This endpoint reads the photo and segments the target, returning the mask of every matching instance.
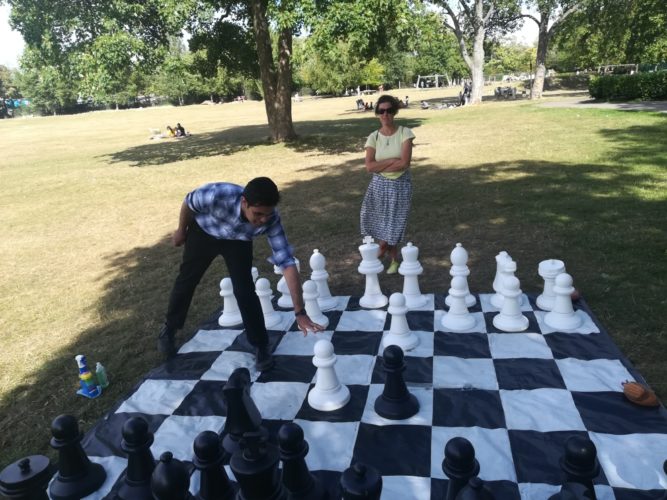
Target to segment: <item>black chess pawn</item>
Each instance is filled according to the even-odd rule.
[[[383,365],[385,373],[385,383],[382,395],[377,398],[374,405],[376,413],[385,419],[398,420],[406,419],[416,414],[419,410],[419,404],[415,396],[409,392],[403,378],[403,373],[405,370],[404,355],[402,350],[399,346],[393,345],[386,347],[383,353]]]
[[[149,430],[147,421],[141,417],[131,417],[123,424],[122,431],[121,449],[128,455],[127,467],[121,478],[121,483],[116,497],[123,500],[153,500],[150,484],[153,471],[155,467],[155,461],[150,448],[154,440],[154,436]]]
[[[48,496],[46,490],[48,484],[54,472],[49,460],[46,456],[40,455],[34,455],[24,458],[5,467],[0,473],[0,495],[5,496],[13,500],[48,500]]]
[[[223,462],[225,455],[224,449],[222,447],[217,433],[210,431],[202,431],[195,439],[193,446],[195,456],[193,460],[194,465],[200,472],[201,479],[199,492],[195,497],[196,500],[232,500],[236,494],[236,489],[229,479],[225,470]]]
[[[442,470],[449,479],[447,491],[446,500],[454,500],[458,494],[468,482],[478,474],[480,469],[479,463],[475,457],[475,451],[473,445],[466,439],[462,437],[454,437],[447,442],[444,451],[445,457],[442,463]]]
[[[260,426],[258,430],[245,433],[240,443],[241,448],[232,455],[230,462],[230,466],[239,484],[238,500],[287,500],[287,493],[282,484],[278,468],[279,462],[279,454],[278,447],[268,442],[268,431]]]
[[[51,447],[57,450],[59,458],[58,463],[58,472],[50,486],[49,493],[53,500],[73,500],[82,498],[96,491],[104,482],[106,478],[106,473],[102,465],[91,462],[85,453],[80,443],[82,436],[79,430],[77,420],[72,415],[60,415],[53,420],[51,429],[53,437],[50,442]]]
[[[376,469],[362,463],[356,463],[344,471],[341,477],[340,482],[343,500],[379,500],[381,496],[383,483],[382,482],[382,477]]]
[[[576,435],[571,437],[566,441],[564,454],[560,461],[561,470],[565,473],[565,481],[569,482],[582,484],[590,491],[592,500],[596,498],[593,483],[593,479],[599,475],[600,467],[597,457],[597,452],[594,444],[589,438],[582,436]]]
[[[469,481],[467,485],[463,487],[457,495],[455,500],[494,500],[494,496],[482,480],[477,477],[472,477]]]
[[[154,499],[159,500],[194,500],[189,492],[190,478],[190,474],[187,467],[180,461],[173,458],[173,454],[169,451],[162,453],[159,461],[152,474],[151,481],[151,489]]]
[[[245,433],[257,431],[261,425],[262,417],[250,395],[250,374],[247,368],[242,367],[233,371],[223,389],[223,396],[226,402],[226,419],[223,431],[223,448],[230,456],[240,449],[239,442]]]
[[[280,456],[283,464],[282,481],[289,494],[290,500],[320,500],[325,498],[324,491],[319,482],[308,470],[305,458],[309,450],[309,444],[305,441],[303,430],[298,424],[290,422],[281,426],[278,433],[278,437]]]

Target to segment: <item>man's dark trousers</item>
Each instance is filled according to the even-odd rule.
[[[255,346],[263,346],[268,344],[268,336],[264,322],[263,314],[252,277],[253,243],[249,241],[216,239],[204,232],[196,222],[192,221],[188,228],[181,266],[171,293],[166,319],[166,326],[177,330],[183,327],[194,292],[201,279],[215,257],[221,255],[225,260],[233,285],[234,292],[249,341]]]

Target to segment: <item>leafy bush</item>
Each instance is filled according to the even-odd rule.
[[[620,75],[598,76],[592,77],[589,86],[589,91],[591,96],[596,99],[607,100],[630,100],[634,99],[647,100],[663,100],[667,99],[667,71],[647,73],[639,73],[632,75]]]

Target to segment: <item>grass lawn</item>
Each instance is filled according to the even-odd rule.
[[[76,415],[84,432],[160,360],[154,345],[182,252],[169,244],[184,194],[205,182],[224,180],[242,184],[258,175],[271,175],[284,193],[281,208],[287,232],[308,276],[308,258],[316,247],[327,257],[332,294],[362,294],[364,279],[357,272],[359,207],[369,179],[362,166],[365,137],[378,126],[372,114],[355,112],[353,97],[330,99],[307,99],[294,105],[293,116],[300,139],[289,145],[269,143],[263,102],[87,113],[78,116],[0,120],[0,223],[5,235],[0,243],[0,467],[31,453],[55,456],[49,446],[51,420],[63,412]],[[525,101],[486,102],[483,106],[446,110],[420,110],[418,100],[451,97],[455,91],[421,90],[396,91],[396,96],[411,96],[411,107],[397,115],[398,122],[413,128],[417,137],[413,160],[414,199],[407,238],[419,247],[424,273],[419,281],[423,292],[444,292],[449,286],[449,254],[458,241],[470,252],[470,288],[475,292],[490,292],[495,270],[495,254],[506,249],[516,261],[523,291],[540,292],[537,264],[545,258],[562,258],[592,310],[663,400],[667,395],[666,277],[667,273],[667,114],[603,110],[547,108]],[[179,342],[220,304],[218,281],[226,275],[222,261],[216,262],[201,283]],[[112,383],[101,399],[88,400],[77,395],[76,354],[104,363]],[[195,135],[187,140],[149,140],[149,131],[179,121]],[[265,238],[255,245],[255,260],[261,274],[276,283]],[[400,275],[380,278],[386,292],[401,291],[402,281]]]

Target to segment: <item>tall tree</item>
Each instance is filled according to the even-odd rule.
[[[458,41],[460,53],[469,69],[472,79],[471,104],[481,104],[484,81],[484,67],[485,53],[484,44],[487,37],[494,37],[515,29],[518,24],[520,17],[519,4],[517,0],[437,0],[437,4],[441,5],[448,14],[448,18],[445,22],[445,26],[454,32]]]
[[[523,17],[534,21],[538,27],[538,40],[536,57],[535,62],[535,75],[531,89],[531,99],[541,99],[543,91],[546,72],[546,62],[550,39],[566,19],[580,9],[586,0],[527,0],[526,5],[533,8],[537,11],[537,16],[524,12]]]

